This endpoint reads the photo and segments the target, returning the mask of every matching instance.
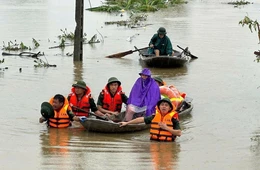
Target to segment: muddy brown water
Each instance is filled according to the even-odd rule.
[[[74,2],[67,0],[60,1],[56,0],[22,0],[0,0],[0,39],[6,43],[11,40],[23,41],[27,45],[32,45],[32,38],[38,39],[41,46],[35,52],[44,51],[48,62],[59,66],[55,68],[34,68],[33,59],[16,56],[5,56],[5,63],[0,66],[10,68],[0,72],[1,106],[0,130],[1,134],[0,145],[0,169],[120,169],[169,169],[192,170],[225,169],[229,170],[248,169],[259,170],[259,146],[260,120],[259,111],[260,77],[259,73],[260,65],[254,62],[255,57],[253,52],[259,49],[256,33],[250,33],[249,29],[237,24],[247,13],[251,19],[259,19],[260,2],[256,1],[252,4],[237,8],[224,3],[229,1],[199,0],[194,0],[185,5],[169,8],[159,12],[149,14],[147,23],[153,24],[144,28],[132,29],[111,25],[105,26],[104,21],[119,20],[127,18],[126,14],[121,15],[85,11],[84,17],[84,31],[89,39],[96,33],[101,40],[100,35],[97,30],[104,36],[104,43],[89,45],[84,45],[84,63],[73,62],[72,57],[64,55],[73,51],[73,47],[66,47],[63,52],[59,49],[47,49],[57,44],[57,35],[61,34],[60,29],[66,28],[70,31],[74,31],[75,24],[74,17]],[[105,134],[85,132],[78,123],[68,129],[47,129],[44,124],[38,124],[40,104],[56,93],[67,95],[73,83],[79,79],[84,79],[92,90],[93,97],[97,99],[99,92],[105,85],[109,77],[114,76],[121,80],[124,91],[128,94],[139,73],[145,67],[140,64],[138,54],[134,53],[119,59],[109,59],[104,56],[123,51],[134,50],[134,46],[142,48],[148,44],[150,38],[160,26],[165,26],[175,49],[177,45],[189,48],[199,59],[188,63],[185,67],[176,69],[165,69],[151,68],[152,74],[156,76],[160,76],[169,84],[173,84],[193,98],[194,108],[190,116],[181,119],[183,134],[175,143],[158,143],[149,141],[148,131],[126,134]],[[128,36],[136,35],[131,42],[127,41]],[[85,8],[90,5],[85,1]],[[93,6],[98,4],[92,1]],[[18,72],[21,67],[23,72]]]

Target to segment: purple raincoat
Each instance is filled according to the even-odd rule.
[[[149,116],[155,113],[155,108],[157,103],[160,99],[160,92],[159,87],[153,78],[151,78],[151,73],[149,69],[145,68],[139,75],[146,75],[149,77],[146,79],[145,80],[140,77],[137,79],[131,90],[128,101],[128,104],[132,104],[136,106],[141,107],[146,106],[147,108],[146,112],[146,116]]]

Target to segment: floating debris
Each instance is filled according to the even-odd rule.
[[[133,39],[138,35],[140,35],[138,33],[134,35],[127,38],[126,40],[130,42],[132,42]]]
[[[241,1],[229,2],[226,4],[235,5],[235,7],[243,5],[251,4],[251,2],[243,0],[239,0]],[[252,2],[252,4],[253,4],[253,3]]]
[[[68,52],[67,54],[66,52],[66,56],[73,56],[73,53]]]
[[[85,43],[84,41],[83,44],[87,44],[100,43],[100,41],[101,40],[97,39],[97,35],[95,35],[97,34],[93,35],[91,39],[88,41],[85,39]],[[62,39],[62,41],[60,45],[56,46],[49,47],[49,49],[58,48],[65,48],[67,46],[74,46],[74,43],[67,44],[65,43],[65,39]]]
[[[28,52],[22,52],[18,54],[3,52],[2,51],[2,55],[5,56],[24,56],[34,58],[38,58],[39,56],[43,56],[44,54],[43,52],[41,55],[41,52],[36,53]]]
[[[132,12],[128,20],[115,21],[111,21],[105,22],[105,25],[111,25],[116,24],[118,26],[126,26],[130,28],[136,28],[145,27],[149,25],[153,25],[151,24],[147,24],[143,23],[147,20],[147,14],[137,14],[133,12]]]
[[[30,46],[26,46],[22,41],[19,45],[16,41],[15,39],[13,44],[12,40],[11,42],[10,40],[7,44],[7,46],[3,40],[3,46],[2,50],[9,51],[19,51],[28,50],[32,50],[32,48]],[[40,45],[36,39],[32,38],[33,45],[34,47],[33,49],[35,49],[39,47]]]

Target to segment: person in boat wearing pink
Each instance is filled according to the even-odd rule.
[[[77,116],[84,116],[89,117],[89,114],[90,110],[96,114],[98,116],[104,117],[105,115],[98,110],[94,100],[91,95],[91,91],[84,81],[80,80],[73,84],[72,87],[71,92],[68,96],[69,105],[71,106],[73,113]]]
[[[63,95],[57,94],[52,98],[51,98],[49,102],[43,102],[41,106],[41,111],[42,117],[39,118],[39,122],[42,123],[46,121],[47,121],[48,126],[56,128],[65,128],[70,126],[71,125],[71,121],[85,121],[86,119],[86,117],[79,117],[74,115],[69,105],[68,101]]]
[[[159,77],[154,77],[154,79],[157,83],[160,89],[160,93],[163,98],[166,97],[170,99],[172,103],[174,108],[172,109],[177,110],[178,110],[183,106],[185,101],[184,99],[186,95],[186,93],[182,93],[173,85],[171,85],[167,86],[165,82]]]
[[[179,121],[173,116],[178,113],[177,112],[173,110],[173,106],[171,102],[168,98],[163,98],[157,102],[156,112],[153,115],[145,117],[140,117],[127,122],[119,122],[120,126],[120,127],[125,126],[129,124],[138,124],[140,123],[151,124],[150,131],[150,140],[163,141],[170,141],[168,142],[175,141],[175,140],[177,136],[180,137],[182,133],[180,128]]]
[[[98,99],[97,106],[98,110],[102,112],[104,114],[114,115],[117,116],[120,114],[122,106],[123,103],[127,104],[128,97],[125,94],[122,90],[121,82],[115,77],[112,77],[108,79],[108,82],[104,88],[100,93]]]

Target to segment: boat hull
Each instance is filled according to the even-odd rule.
[[[144,123],[136,124],[131,124],[121,127],[119,127],[119,123],[113,122],[114,121],[109,121],[98,119],[94,117],[91,117],[87,119],[87,121],[81,123],[84,128],[89,131],[105,133],[118,133],[133,132],[145,130],[149,128],[151,126]],[[193,106],[192,104],[188,104],[190,105],[189,108],[186,109],[179,113],[179,116],[184,116],[190,113],[193,108]]]
[[[147,50],[140,50],[139,52],[140,60],[141,64],[142,64],[149,67],[167,68],[181,67],[185,65],[190,59],[190,57],[185,55],[185,53],[174,50],[174,56],[168,56],[164,55],[157,57],[156,56],[147,54]]]

